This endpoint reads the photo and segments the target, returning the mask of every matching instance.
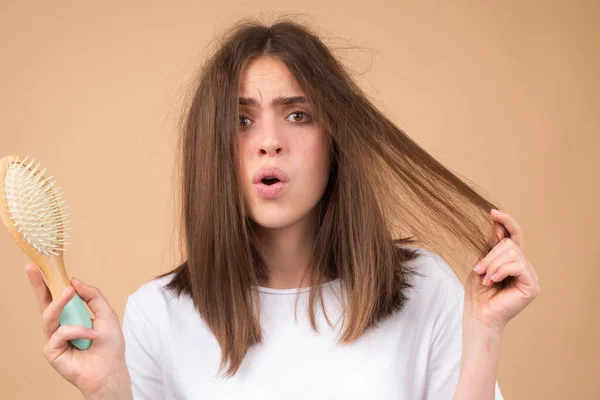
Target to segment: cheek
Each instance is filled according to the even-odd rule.
[[[247,141],[238,138],[236,145],[236,152],[238,168],[241,171],[245,171],[246,166],[247,162],[250,158],[250,153],[249,149],[250,147]]]
[[[247,144],[240,140],[236,144],[235,152],[236,160],[236,172],[239,186],[241,190],[245,192],[247,189],[247,177],[248,173],[247,168],[248,168],[247,164],[249,159]]]
[[[302,151],[301,158],[302,167],[310,166],[310,175],[309,179],[314,183],[323,181],[327,179],[329,172],[329,156],[326,151],[325,145],[318,140],[316,140],[308,146]]]

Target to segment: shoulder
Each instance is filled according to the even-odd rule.
[[[175,295],[165,287],[171,280],[172,274],[152,279],[143,284],[135,290],[132,294],[128,296],[123,315],[122,330],[126,341],[130,350],[127,357],[132,358],[133,354],[137,354],[135,350],[138,346],[149,345],[154,355],[159,354],[161,339],[164,335],[164,331],[169,320],[169,316],[173,314],[173,310],[176,306],[177,299]]]
[[[413,246],[401,246],[416,251],[419,256],[414,259],[409,261],[409,264],[415,268],[420,273],[430,278],[446,280],[456,285],[462,285],[451,265],[439,254],[425,248]]]
[[[403,246],[417,251],[418,256],[407,263],[415,273],[411,275],[410,281],[412,286],[411,291],[412,295],[410,296],[413,301],[422,301],[427,303],[440,305],[441,303],[454,302],[456,306],[460,306],[464,295],[464,286],[454,271],[451,265],[440,255],[425,248],[412,246]]]
[[[172,280],[173,273],[162,277],[154,278],[146,282],[136,289],[133,293],[128,296],[126,307],[126,312],[131,311],[144,315],[156,315],[156,313],[167,312],[177,299],[175,295],[165,287]]]

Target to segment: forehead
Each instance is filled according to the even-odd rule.
[[[242,72],[239,87],[239,97],[255,97],[262,103],[263,97],[268,100],[278,96],[298,96],[303,94],[302,89],[296,79],[284,63],[278,58],[266,56],[260,56],[251,61]]]

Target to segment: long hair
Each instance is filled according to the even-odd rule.
[[[309,301],[310,322],[316,331],[315,303],[318,298],[323,302],[319,280],[324,276],[339,280],[346,295],[341,343],[350,343],[391,314],[402,309],[407,300],[406,289],[410,287],[409,277],[414,272],[407,263],[418,255],[402,244],[438,245],[452,237],[481,256],[491,250],[485,218],[493,205],[432,157],[372,104],[339,60],[309,27],[286,17],[268,25],[253,19],[242,19],[225,33],[215,50],[202,65],[183,125],[180,147],[182,246],[186,261],[161,277],[175,273],[166,287],[180,295],[190,296],[195,307],[218,341],[222,355],[220,371],[226,368],[225,376],[233,376],[239,368],[248,349],[262,341],[259,312],[252,288],[267,281],[268,271],[250,220],[246,214],[237,168],[235,137],[239,134],[238,91],[242,70],[255,58],[261,56],[277,57],[285,64],[302,87],[309,102],[313,105],[329,146],[331,166],[327,187],[318,205],[318,227],[312,261],[304,274],[311,286]]]

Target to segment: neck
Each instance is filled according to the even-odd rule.
[[[268,281],[263,286],[278,289],[294,288],[307,286],[311,283],[302,280],[302,275],[306,269],[314,253],[314,249],[317,224],[317,217],[314,211],[294,224],[283,228],[274,229],[257,226],[256,233],[268,270]]]

